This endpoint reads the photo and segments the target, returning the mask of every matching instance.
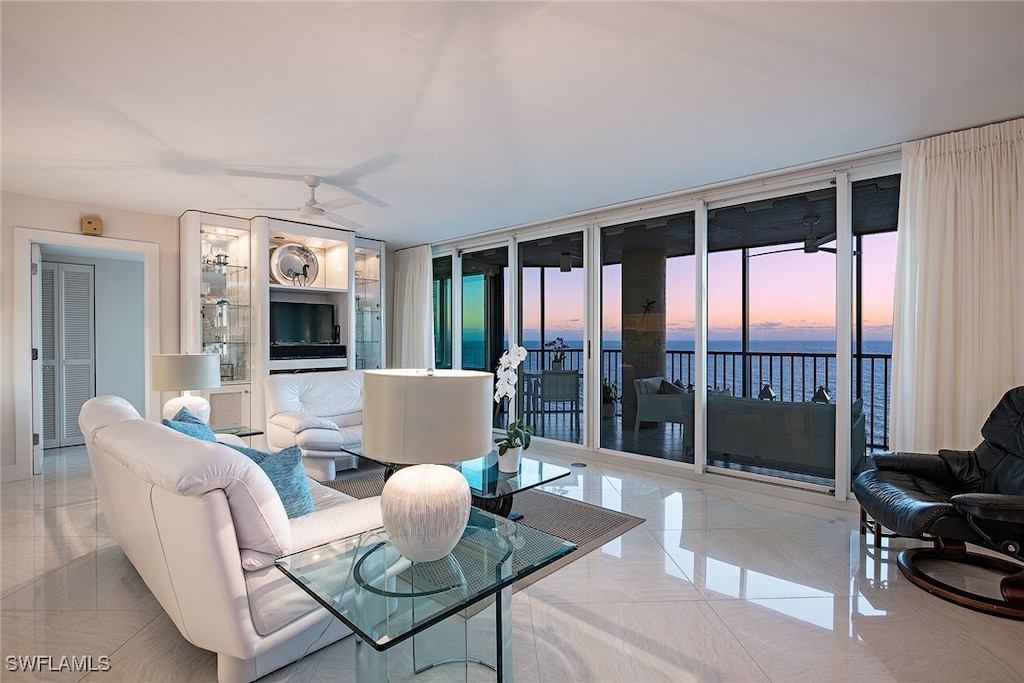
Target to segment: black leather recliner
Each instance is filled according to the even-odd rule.
[[[982,427],[983,442],[972,451],[941,450],[936,454],[906,453],[880,453],[870,456],[875,466],[854,478],[853,491],[861,506],[862,534],[869,528],[874,532],[875,547],[881,547],[882,526],[898,536],[933,539],[932,548],[903,549],[896,561],[902,573],[913,583],[943,598],[977,610],[1024,620],[1024,527],[1024,386],[1012,389],[1003,396]],[[918,561],[925,558],[949,560],[993,569],[1005,575],[1000,584],[1002,599],[971,593],[938,580],[920,570]],[[967,543],[998,551],[1014,560],[967,551]]]

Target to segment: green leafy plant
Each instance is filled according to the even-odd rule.
[[[562,337],[556,337],[555,339],[544,344],[545,348],[550,350],[553,352],[550,357],[551,362],[556,363],[564,363],[566,356],[566,352],[569,348]]]
[[[615,404],[619,399],[618,388],[616,383],[606,379],[602,381],[602,404]]]
[[[525,452],[530,446],[534,431],[532,427],[526,425],[523,419],[511,422],[507,427],[505,436],[501,437],[495,438],[495,443],[498,448],[499,455],[504,455],[509,449],[521,446]]]

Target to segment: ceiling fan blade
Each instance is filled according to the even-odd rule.
[[[761,252],[754,254],[748,254],[748,257],[755,257],[779,253],[797,251],[801,251],[805,248],[801,247],[795,247],[789,248],[780,249],[769,251]]]
[[[360,203],[359,200],[354,197],[343,197],[335,199],[316,203],[317,207],[328,211],[354,205]]]
[[[805,250],[812,251],[836,239],[836,233],[827,234],[820,237],[815,237],[812,233],[805,241]]]
[[[381,170],[395,163],[404,157],[396,153],[390,152],[378,155],[330,177],[337,182],[352,182],[364,176]]]
[[[339,224],[349,228],[355,231],[364,230],[365,226],[333,213],[328,212],[324,212],[322,216],[325,219]]]
[[[378,207],[384,208],[389,206],[386,202],[357,188],[354,181],[337,182],[334,177],[324,178],[324,183],[337,187],[360,200]]]
[[[243,169],[225,169],[225,174],[234,176],[260,178],[287,180],[296,180],[303,181],[305,176],[302,174],[295,174],[268,172]]]
[[[292,206],[292,207],[240,207],[226,208],[222,207],[214,210],[218,211],[295,211],[296,207]]]

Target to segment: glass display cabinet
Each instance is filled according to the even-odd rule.
[[[384,356],[384,321],[383,298],[384,256],[383,242],[362,238],[355,238],[354,279],[355,329],[355,369],[375,369],[385,367]]]
[[[250,385],[253,375],[253,345],[254,315],[252,279],[253,240],[249,220],[188,210],[180,219],[181,271],[181,351],[188,353],[216,353],[220,359],[221,388],[201,392],[211,402],[211,423],[247,423],[250,417]]]
[[[201,231],[201,316],[202,320],[201,351],[205,353],[218,353],[221,358],[221,383],[250,380],[249,354],[250,350],[250,312],[251,306],[248,249],[248,234],[227,228],[206,226]]]

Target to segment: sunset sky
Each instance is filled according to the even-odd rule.
[[[835,255],[826,251],[812,254],[793,251],[750,258],[751,339],[759,340],[824,340],[835,339]],[[892,310],[895,269],[896,232],[865,236],[862,264],[864,336],[865,340],[891,339]],[[739,251],[709,254],[709,339],[740,339],[741,318],[741,256]],[[577,340],[582,338],[585,291],[584,271],[577,267],[567,274],[550,267],[545,273],[545,340],[560,336]],[[670,258],[666,275],[666,329],[668,339],[693,339],[694,311],[694,257]],[[619,338],[621,331],[621,267],[617,265],[604,267],[602,314],[604,337]],[[528,269],[524,274],[524,338],[536,339],[540,326],[539,269]],[[469,339],[472,329],[482,329],[480,292],[467,282],[464,322]]]

